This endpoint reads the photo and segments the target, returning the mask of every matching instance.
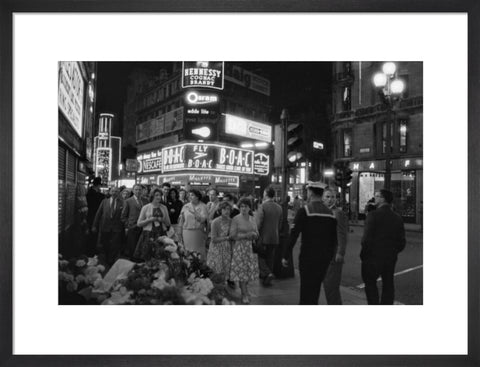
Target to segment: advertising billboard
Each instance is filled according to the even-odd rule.
[[[78,62],[59,62],[59,75],[58,98],[58,106],[78,135],[82,138],[83,120],[84,88],[84,82],[79,64]]]
[[[200,143],[185,143],[162,149],[162,172],[170,172],[182,170],[213,171],[254,174],[254,151],[245,149],[218,144]]]
[[[163,176],[163,175],[158,177],[158,184],[160,185],[165,182],[168,182],[173,185],[185,185],[187,184],[199,186],[208,186],[212,185],[219,186],[224,186],[239,187],[239,176],[231,176],[215,174],[216,175],[206,174],[183,174]]]
[[[193,90],[188,89],[185,95],[185,124],[194,123],[210,123],[212,124],[217,123],[219,115],[219,110],[220,100],[219,95],[214,92],[209,91]]]
[[[183,129],[184,115],[183,107],[178,108],[157,117],[150,119],[137,125],[136,130],[136,143],[141,142],[154,137],[159,136],[175,131]]]
[[[96,151],[95,174],[96,177],[101,177],[102,183],[106,183],[111,181],[112,165],[112,152],[111,148],[97,148]]]
[[[234,65],[227,63],[225,70],[225,80],[236,84],[267,96],[270,96],[270,82],[269,80],[249,71],[244,69],[238,65]]]
[[[269,173],[270,160],[270,156],[264,153],[256,153],[254,156],[254,173],[257,175],[268,175]]]
[[[138,167],[137,173],[143,173],[162,172],[162,154],[161,150],[156,150],[137,155]]]
[[[222,90],[224,89],[224,63],[217,61],[213,62],[203,61],[198,61],[188,62],[186,61],[182,63],[182,88],[196,87],[217,89]]]
[[[262,141],[270,143],[272,140],[272,129],[271,125],[266,124],[250,120],[229,114],[225,114],[225,132],[228,134],[236,135],[248,138],[250,139]]]

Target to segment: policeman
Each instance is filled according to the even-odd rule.
[[[282,261],[282,266],[288,266],[288,262],[286,259],[290,257],[299,235],[302,234],[302,241],[299,258],[300,282],[300,305],[317,305],[320,292],[321,285],[334,254],[337,242],[337,224],[335,216],[331,210],[322,202],[323,191],[326,185],[319,182],[311,182],[307,184],[307,192],[308,204],[299,209],[295,217],[293,226],[291,232],[288,247],[285,249]]]

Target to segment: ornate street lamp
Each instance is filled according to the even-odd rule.
[[[404,82],[401,80],[396,78],[396,65],[392,62],[385,62],[382,67],[382,71],[375,74],[373,78],[373,83],[378,89],[383,102],[387,108],[387,116],[386,121],[387,125],[386,132],[385,168],[384,188],[390,191],[391,183],[391,160],[392,140],[392,126],[394,122],[393,113],[394,104],[405,88]]]

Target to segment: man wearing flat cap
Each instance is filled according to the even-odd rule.
[[[300,284],[300,305],[317,305],[320,292],[321,285],[334,254],[337,242],[337,222],[334,214],[322,201],[323,190],[327,186],[320,182],[310,182],[307,186],[307,194],[308,204],[299,209],[295,217],[293,226],[291,232],[288,246],[285,250],[282,262],[283,267],[289,265],[287,260],[292,251],[301,232],[302,240],[299,258]]]

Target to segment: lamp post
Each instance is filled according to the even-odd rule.
[[[288,171],[287,160],[287,145],[288,133],[287,129],[288,125],[288,113],[287,109],[283,109],[280,118],[281,122],[283,139],[282,140],[282,160],[281,164],[282,176],[282,204],[285,214],[288,210],[287,197],[287,186],[288,174],[287,169]]]
[[[394,125],[393,111],[394,103],[404,90],[405,85],[403,81],[396,78],[396,65],[392,62],[385,62],[382,67],[382,72],[379,72],[374,75],[373,82],[378,89],[383,102],[387,106],[386,121],[386,135],[385,158],[385,169],[384,188],[390,191],[391,183],[391,163],[392,141],[393,123]]]

